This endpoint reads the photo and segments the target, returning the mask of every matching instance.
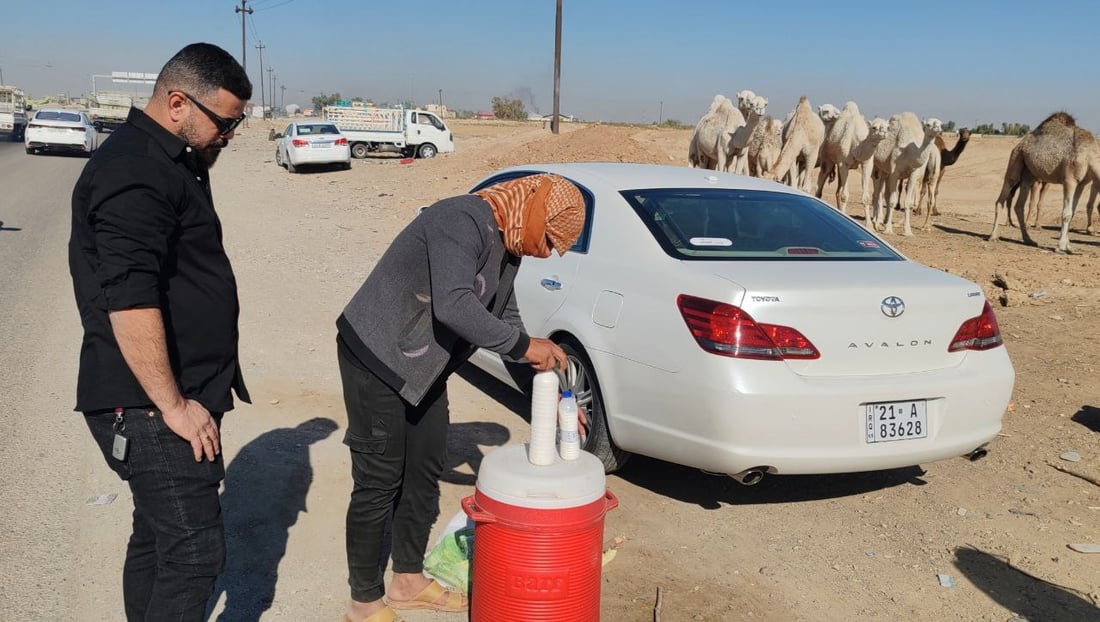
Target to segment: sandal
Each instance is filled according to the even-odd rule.
[[[422,591],[409,600],[397,600],[387,597],[386,601],[389,606],[395,609],[424,609],[445,612],[466,612],[470,606],[464,594],[449,590],[433,579]],[[440,597],[446,595],[446,597],[442,602],[438,602]]]
[[[361,620],[360,622],[399,622],[394,611],[388,606]],[[355,622],[349,615],[345,614],[342,622]]]

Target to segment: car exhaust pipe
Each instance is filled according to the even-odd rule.
[[[765,467],[754,467],[730,476],[739,483],[745,486],[752,486],[758,484],[764,477],[767,471]]]
[[[967,459],[972,462],[975,462],[983,458],[988,454],[988,450],[983,446],[975,449],[966,455]]]

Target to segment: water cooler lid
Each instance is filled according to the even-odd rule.
[[[476,488],[483,494],[499,502],[519,507],[541,509],[572,508],[587,505],[605,497],[606,481],[603,463],[591,453],[581,451],[577,460],[563,461],[556,453],[552,464],[544,466],[532,465],[528,459],[526,445],[509,445],[488,453],[482,461],[477,476]]]

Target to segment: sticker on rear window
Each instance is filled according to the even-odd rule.
[[[866,248],[879,248],[880,246],[876,241],[870,240],[859,240],[858,243],[862,246]]]
[[[733,245],[732,241],[727,238],[701,237],[692,237],[689,241],[692,246],[715,246],[728,247]]]

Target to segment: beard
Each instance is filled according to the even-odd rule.
[[[205,141],[201,140],[201,135],[199,131],[195,126],[193,122],[187,122],[182,127],[178,135],[183,140],[193,149],[200,161],[204,163],[207,168],[212,167],[220,155],[222,149],[228,145],[228,140],[221,136],[216,137],[213,141]]]

